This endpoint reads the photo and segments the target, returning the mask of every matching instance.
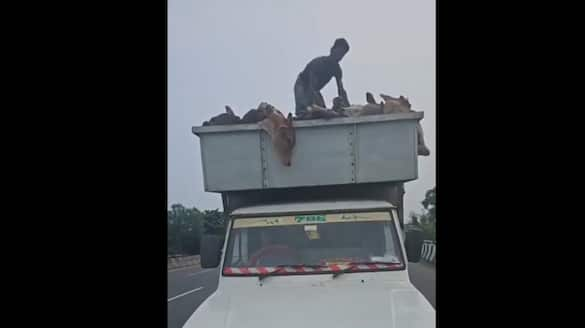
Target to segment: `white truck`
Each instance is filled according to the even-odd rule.
[[[418,230],[403,232],[402,209],[402,184],[417,178],[416,122],[422,118],[422,113],[405,113],[365,117],[295,122],[297,137],[292,166],[283,167],[272,153],[268,136],[255,125],[193,127],[193,132],[200,137],[205,190],[222,193],[225,214],[229,216],[225,238],[209,235],[203,237],[201,247],[201,265],[206,268],[220,267],[218,287],[197,309],[183,326],[188,328],[269,327],[407,327],[424,328],[435,327],[435,310],[409,280],[408,262],[418,262],[423,241]]]

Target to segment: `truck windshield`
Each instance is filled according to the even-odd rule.
[[[223,270],[223,275],[260,275],[269,273],[280,274],[301,274],[328,273],[338,271],[344,272],[394,270],[405,269],[398,238],[389,212],[364,212],[362,213],[344,213],[259,217],[234,219],[231,229]]]

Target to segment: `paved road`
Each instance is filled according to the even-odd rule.
[[[421,261],[420,263],[409,263],[409,274],[411,281],[416,288],[425,296],[432,306],[436,308],[436,274],[435,267],[432,265]]]
[[[200,304],[212,293],[216,290],[219,276],[218,269],[204,269],[192,267],[168,272],[168,286],[167,325],[168,328],[180,328]]]
[[[168,272],[168,304],[167,308],[168,312],[167,318],[168,328],[180,328],[200,304],[217,288],[218,276],[219,276],[218,269],[203,269],[192,267],[175,270]],[[413,283],[427,298],[431,304],[435,307],[435,270],[433,266],[425,263],[409,263],[410,277]]]

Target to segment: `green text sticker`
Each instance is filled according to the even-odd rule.
[[[326,218],[325,215],[301,215],[299,216],[295,216],[295,221],[298,223],[302,223],[321,222],[326,222]]]

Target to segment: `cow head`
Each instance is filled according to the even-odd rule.
[[[271,137],[274,151],[283,165],[287,166],[291,166],[292,151],[295,145],[296,139],[295,130],[293,126],[293,120],[291,112],[286,119],[280,112],[275,110],[270,112],[267,116],[267,118],[261,122],[261,126]]]

